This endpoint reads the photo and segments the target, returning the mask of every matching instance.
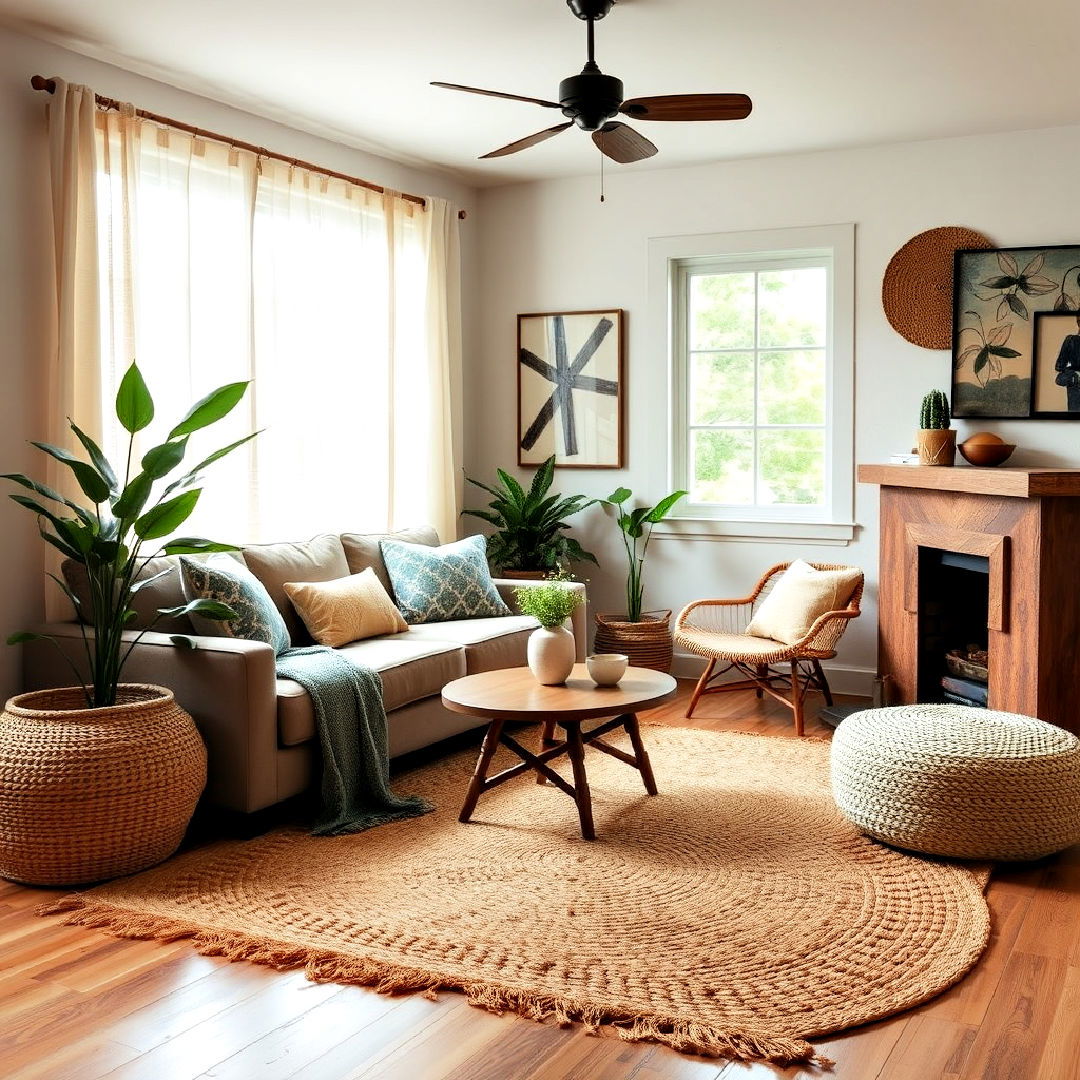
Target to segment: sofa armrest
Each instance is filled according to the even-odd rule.
[[[123,681],[157,684],[172,690],[179,704],[192,715],[208,747],[209,771],[206,797],[216,805],[248,813],[274,803],[278,800],[276,755],[278,746],[275,657],[270,645],[249,640],[186,635],[195,648],[177,647],[166,633],[146,632],[134,647],[122,673]],[[72,663],[83,674],[88,670],[80,625],[68,621],[35,627],[35,632],[50,636],[56,644],[37,640],[24,645],[23,667],[26,689],[73,685]],[[133,642],[139,632],[127,631],[123,640]]]
[[[587,596],[586,601],[578,605],[571,617],[571,626],[574,636],[577,662],[584,662],[588,648]],[[521,614],[514,590],[520,587],[529,588],[544,584],[543,580],[494,578],[493,581],[501,597],[514,614]],[[581,582],[567,582],[564,587],[586,596],[586,585]]]

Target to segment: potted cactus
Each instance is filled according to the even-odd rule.
[[[933,390],[925,395],[922,401],[920,415],[920,428],[917,439],[917,448],[921,465],[950,466],[954,464],[956,448],[956,433],[950,426],[950,412],[948,399],[943,391]]]

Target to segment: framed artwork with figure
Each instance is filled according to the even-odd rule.
[[[1080,311],[1034,313],[1034,357],[1030,416],[1034,419],[1080,419]]]
[[[557,468],[622,468],[624,461],[624,313],[622,309],[519,314],[518,319],[517,361],[518,381],[518,465],[538,466],[554,453]]]

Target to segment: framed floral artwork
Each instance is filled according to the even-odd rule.
[[[518,464],[537,467],[554,453],[558,467],[597,468],[621,468],[623,464],[623,411],[624,389],[623,336],[624,312],[620,309],[524,314],[518,315]]]
[[[1047,415],[1035,407],[1035,327],[1039,314],[1069,312],[1080,308],[1080,246],[1044,246],[981,250],[959,250],[954,255],[954,331],[953,335],[952,414],[958,418],[1011,419]]]

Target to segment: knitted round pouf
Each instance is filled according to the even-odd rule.
[[[832,743],[831,767],[833,792],[838,809],[863,832],[894,846],[935,855],[977,859],[1012,860],[1041,858],[1080,841],[1080,739],[1053,725],[1021,715],[953,705],[919,704],[862,711],[846,718],[836,730]]]

